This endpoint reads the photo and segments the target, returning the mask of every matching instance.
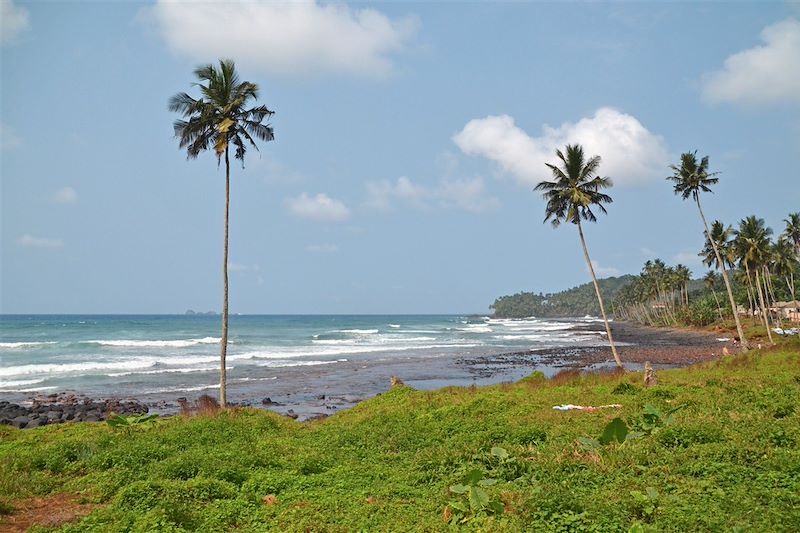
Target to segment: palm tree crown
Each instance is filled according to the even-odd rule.
[[[739,228],[735,233],[736,237],[734,243],[739,260],[742,265],[746,265],[751,269],[764,265],[769,259],[771,248],[770,236],[772,235],[772,229],[765,226],[765,220],[754,216],[749,216],[739,222]]]
[[[714,249],[711,242],[712,239],[716,245],[725,268],[729,268],[733,266],[734,259],[730,240],[733,233],[733,228],[729,225],[727,228],[719,219],[712,222],[710,233],[710,240],[707,236],[705,244],[702,250],[698,255],[702,258],[703,263],[707,266],[713,266],[720,269]]]
[[[174,95],[169,101],[169,110],[181,113],[186,120],[179,119],[174,122],[174,131],[179,140],[181,148],[186,148],[188,157],[194,159],[202,152],[213,146],[218,160],[226,153],[230,144],[236,146],[234,157],[243,161],[248,144],[258,150],[254,137],[262,141],[272,141],[274,137],[273,128],[262,122],[274,114],[264,105],[246,109],[247,102],[258,99],[258,85],[247,81],[241,82],[235,70],[235,66],[233,60],[219,60],[219,69],[211,64],[199,67],[193,72],[200,82],[196,84],[200,89],[202,98],[195,99],[184,92]]]
[[[790,213],[787,219],[783,220],[786,224],[786,228],[784,235],[792,242],[796,249],[800,252],[800,212],[795,213]]]
[[[552,225],[556,227],[565,222],[576,224],[582,219],[594,222],[596,218],[590,207],[597,206],[603,213],[607,213],[603,203],[613,203],[613,198],[598,191],[612,187],[610,178],[595,176],[601,160],[598,155],[585,160],[581,145],[566,145],[566,154],[556,149],[556,156],[563,162],[561,167],[547,163],[555,180],[540,182],[534,189],[543,191],[543,196],[547,201],[545,212],[545,222],[551,220]]]
[[[686,152],[681,155],[681,162],[680,166],[674,165],[669,165],[675,174],[666,178],[675,182],[674,189],[675,194],[680,194],[683,199],[691,198],[697,200],[700,192],[712,192],[710,186],[718,183],[718,178],[715,177],[719,172],[708,173],[709,161],[708,156],[704,156],[698,164],[696,152]]]

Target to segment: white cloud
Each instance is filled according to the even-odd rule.
[[[21,140],[16,134],[13,129],[1,123],[0,124],[0,150],[6,151],[7,150],[13,150],[21,145]]]
[[[16,5],[12,0],[0,0],[0,40],[3,44],[13,41],[20,34],[30,28],[30,20],[28,11],[24,7]]]
[[[555,163],[555,149],[563,149],[564,145],[578,143],[583,145],[586,156],[601,155],[600,175],[611,177],[616,185],[629,185],[663,178],[669,159],[663,139],[647,130],[635,117],[607,107],[597,110],[592,117],[582,119],[575,124],[567,122],[556,128],[543,125],[541,137],[532,137],[516,125],[513,118],[507,115],[495,116],[472,120],[452,139],[465,154],[482,156],[496,162],[504,172],[510,174],[523,186],[530,187],[541,181],[551,177],[550,171],[545,167],[545,163]]]
[[[609,267],[601,266],[596,260],[591,260],[592,266],[594,270],[597,277],[600,278],[620,275],[620,270],[614,267]],[[588,266],[586,271],[589,272]]]
[[[305,249],[307,252],[314,253],[321,253],[325,254],[338,252],[338,246],[331,244],[312,244],[306,246]]]
[[[390,210],[394,204],[399,203],[419,209],[429,209],[434,205],[444,208],[453,207],[475,213],[490,211],[500,206],[499,199],[488,195],[482,178],[464,179],[447,178],[442,180],[434,187],[427,187],[416,184],[403,175],[393,183],[388,180],[366,183],[367,199],[364,203],[365,207],[380,210]]]
[[[68,204],[75,203],[78,198],[77,192],[73,188],[69,186],[65,186],[54,193],[52,197],[52,202],[60,204]]]
[[[761,37],[765,44],[748,49],[729,56],[725,61],[722,69],[706,75],[703,81],[704,97],[713,102],[726,102],[746,104],[763,104],[785,102],[800,102],[800,21],[794,18],[789,18],[765,28],[761,33]]]
[[[64,244],[62,240],[58,239],[54,239],[35,237],[28,234],[24,234],[17,239],[17,244],[24,247],[39,248],[45,248],[54,249],[63,248]]]
[[[371,8],[353,9],[342,3],[321,4],[315,1],[300,1],[196,2],[160,0],[147,13],[153,18],[171,49],[199,61],[220,57],[231,57],[249,68],[257,68],[271,74],[299,76],[329,72],[376,78],[385,77],[393,71],[391,55],[403,50],[416,32],[417,19],[413,17],[391,19],[379,11]]]
[[[480,213],[493,210],[499,207],[500,203],[498,199],[487,195],[483,178],[477,177],[472,179],[449,179],[443,180],[436,194],[444,206],[454,205],[456,207],[474,213]]]
[[[378,182],[369,182],[366,184],[367,192],[367,199],[364,205],[372,209],[385,210],[390,209],[393,200],[400,200],[420,208],[424,208],[427,206],[426,202],[432,194],[424,187],[413,184],[410,179],[405,176],[400,176],[394,184],[388,180],[382,180]]]
[[[350,217],[350,211],[343,202],[329,197],[324,192],[311,197],[304,192],[296,198],[287,199],[286,204],[290,212],[296,216],[313,220],[324,221],[343,221]]]

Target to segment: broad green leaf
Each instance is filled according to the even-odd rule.
[[[499,458],[500,459],[505,459],[509,457],[509,455],[507,451],[503,448],[499,447],[493,447],[491,450],[491,455]]]
[[[495,484],[496,483],[496,479],[486,478],[488,479],[483,479],[478,482],[478,485],[482,487],[490,486]]]
[[[483,477],[483,472],[477,469],[473,469],[466,474],[464,478],[464,484],[469,485],[474,485],[478,483]]]
[[[505,508],[502,502],[495,500],[490,502],[487,506],[489,510],[495,514],[503,514],[505,509]]]
[[[489,502],[489,497],[487,493],[482,489],[478,487],[470,487],[469,494],[470,507],[474,510],[478,510],[484,508]]]
[[[624,442],[628,433],[628,428],[625,422],[620,417],[616,417],[608,424],[604,430],[602,435],[599,440],[602,444],[606,445],[611,443],[614,440],[620,443]]]
[[[461,494],[466,493],[469,488],[469,487],[462,484],[457,484],[450,487],[450,491],[457,494]]]

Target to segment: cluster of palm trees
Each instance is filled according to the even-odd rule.
[[[634,320],[641,323],[651,325],[678,325],[680,321],[679,316],[679,308],[689,305],[689,283],[691,279],[691,272],[685,265],[679,264],[673,267],[667,265],[660,259],[646,261],[640,274],[619,290],[614,299],[614,312],[616,317],[628,320]]]
[[[763,219],[749,217],[741,221],[736,231],[715,220],[709,229],[700,200],[701,193],[710,192],[719,179],[716,173],[709,172],[709,156],[698,159],[696,152],[682,153],[679,164],[669,166],[673,173],[666,178],[673,183],[675,194],[695,202],[703,225],[707,243],[700,255],[707,265],[716,267],[719,273],[709,272],[703,280],[713,292],[720,318],[724,315],[723,307],[727,307],[735,322],[741,349],[745,352],[749,347],[740,319],[728,270],[736,263],[744,274],[750,306],[763,320],[772,341],[768,308],[775,300],[775,277],[779,276],[787,281],[793,301],[795,297],[794,275],[800,256],[800,213],[788,215],[785,234],[774,245],[770,240],[772,231],[764,225]],[[613,356],[618,366],[623,366],[616,350],[602,298],[580,221],[596,222],[592,207],[606,214],[604,205],[613,202],[612,197],[600,191],[612,187],[611,179],[597,176],[601,158],[597,156],[586,158],[581,145],[567,145],[565,151],[556,150],[558,165],[546,164],[552,173],[553,181],[542,181],[535,187],[546,199],[545,220],[557,227],[563,222],[569,222],[577,227],[585,259],[592,278]],[[614,310],[624,318],[636,318],[643,322],[678,323],[677,306],[688,307],[691,272],[684,266],[669,267],[659,260],[646,262],[641,275],[630,286],[621,290],[621,306]],[[715,293],[720,277],[725,287],[729,305],[723,306]]]
[[[700,254],[705,264],[726,270],[734,269],[734,278],[744,289],[746,296],[747,314],[762,321],[767,330],[768,338],[772,341],[771,325],[781,325],[781,317],[779,312],[770,312],[774,307],[777,300],[776,294],[787,294],[792,301],[796,301],[795,272],[800,271],[800,213],[792,213],[784,221],[786,225],[784,232],[773,242],[773,230],[765,225],[765,220],[751,215],[739,221],[737,229],[726,225],[719,221],[714,221],[704,249]],[[719,251],[721,262],[709,253],[713,243]]]

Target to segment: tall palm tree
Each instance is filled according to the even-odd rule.
[[[782,276],[788,288],[792,300],[795,301],[796,297],[794,283],[794,273],[800,268],[800,264],[793,245],[786,237],[782,237],[774,244],[772,252],[772,259],[776,275]]]
[[[723,268],[729,269],[734,266],[734,256],[731,243],[731,238],[733,234],[733,229],[730,225],[726,227],[721,221],[716,220],[712,222],[710,233],[710,238],[707,237],[702,251],[698,254],[706,266],[712,266],[718,269],[720,268],[714,248],[710,241],[713,240],[723,262]]]
[[[623,366],[614,344],[602,297],[586,244],[581,224],[581,219],[596,223],[596,218],[591,209],[594,205],[603,213],[607,212],[603,204],[613,202],[612,198],[599,190],[612,187],[610,178],[596,176],[601,159],[598,155],[585,160],[582,146],[568,144],[565,149],[566,155],[560,150],[556,150],[556,155],[561,162],[560,167],[546,162],[546,166],[551,170],[554,181],[540,181],[534,190],[543,191],[542,195],[547,202],[544,222],[551,221],[553,227],[557,227],[563,222],[569,222],[577,226],[585,258],[591,275],[612,353],[618,368]]]
[[[228,260],[230,193],[230,146],[234,147],[234,158],[243,162],[248,146],[258,149],[255,139],[267,142],[274,139],[273,127],[263,122],[272,116],[273,112],[263,105],[247,108],[248,102],[257,100],[259,90],[256,84],[240,80],[232,60],[219,60],[219,67],[209,64],[196,68],[194,73],[198,80],[195,84],[200,89],[201,97],[196,99],[183,92],[170,97],[168,106],[170,111],[179,112],[183,118],[174,121],[174,131],[181,149],[185,148],[189,159],[193,159],[206,150],[213,149],[219,165],[224,155],[225,167],[225,214],[224,231],[222,336],[220,344],[220,404],[226,407],[226,359],[228,336]]]
[[[760,274],[770,257],[771,251],[770,235],[772,234],[772,229],[765,226],[765,220],[754,216],[750,216],[740,221],[739,228],[735,233],[736,237],[734,243],[740,263],[744,268],[749,278],[754,273],[755,282],[754,299],[757,295],[760,301],[762,320],[766,328],[769,340],[772,344],[773,341],[769,324],[768,308],[762,285],[764,278]]]
[[[724,280],[742,349],[745,352],[749,347],[739,318],[730,282],[719,250],[713,238],[709,239],[710,233],[700,202],[700,192],[712,192],[711,186],[717,183],[719,179],[715,176],[720,173],[708,173],[709,161],[708,156],[703,157],[699,163],[695,152],[682,153],[680,166],[670,165],[674,173],[666,179],[674,182],[674,193],[679,195],[685,200],[691,197],[697,205],[705,230],[704,236],[710,240],[716,259]]]
[[[789,241],[793,243],[797,255],[800,256],[800,212],[795,213],[790,213],[788,217],[784,221],[786,224],[786,228],[784,234]]]

